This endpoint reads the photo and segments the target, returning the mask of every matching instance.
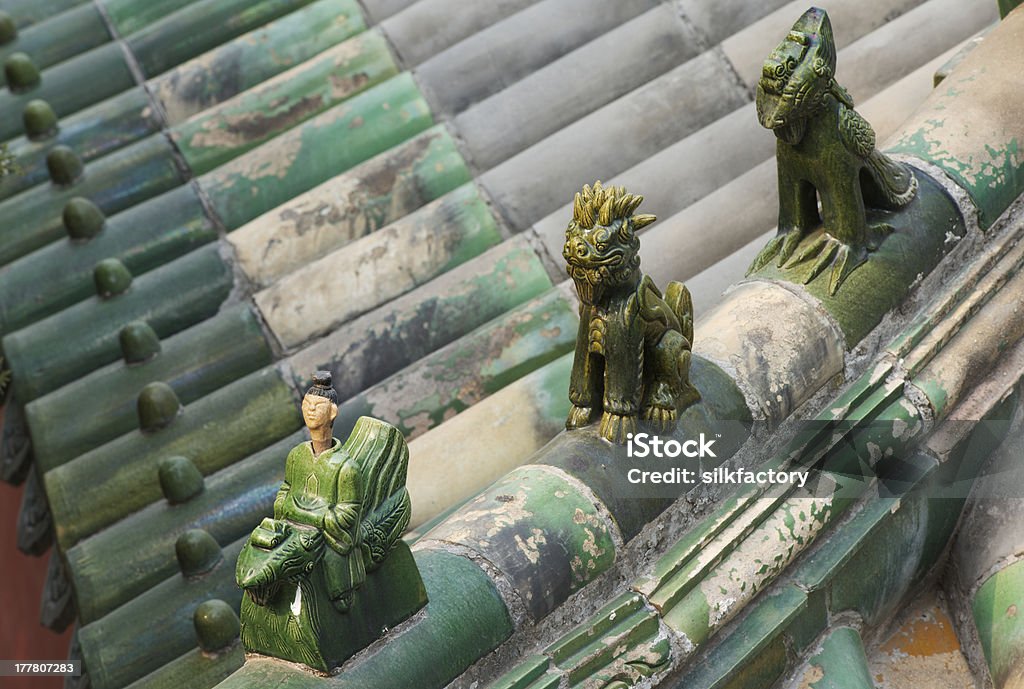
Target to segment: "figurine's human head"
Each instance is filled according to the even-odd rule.
[[[338,396],[332,385],[331,373],[327,371],[316,371],[312,377],[313,384],[305,393],[302,403],[302,414],[305,423],[312,433],[326,429],[326,435],[330,438],[330,430],[338,413]]]

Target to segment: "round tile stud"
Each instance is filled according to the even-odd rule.
[[[62,217],[66,232],[74,240],[86,240],[96,236],[103,229],[105,222],[105,215],[91,200],[81,197],[72,197],[64,207]]]
[[[9,44],[17,38],[18,32],[14,21],[10,14],[0,10],[0,46]]]
[[[30,90],[39,84],[41,77],[38,69],[30,57],[22,52],[16,52],[8,56],[4,63],[4,73],[6,82],[11,92],[18,93]]]
[[[203,492],[204,488],[204,478],[192,461],[185,457],[179,456],[172,456],[161,460],[158,467],[159,482],[164,496],[169,503],[174,504],[184,503]]]
[[[23,123],[26,137],[31,140],[39,140],[49,138],[56,134],[58,127],[58,119],[50,104],[44,100],[35,99],[28,102],[23,111]]]
[[[222,650],[231,645],[238,638],[240,630],[240,623],[238,617],[230,606],[222,600],[216,599],[210,599],[200,604],[196,609],[193,616],[193,622],[199,647],[207,653],[214,653]]]
[[[95,265],[93,275],[97,295],[101,298],[109,298],[123,293],[128,290],[132,282],[132,275],[120,260],[113,258],[101,260]]]
[[[177,417],[182,408],[180,401],[172,388],[164,382],[156,381],[146,385],[139,394],[137,401],[137,411],[140,430],[144,432],[150,432],[158,430],[167,426]]]
[[[57,145],[46,155],[46,163],[51,180],[55,185],[66,186],[71,184],[79,179],[84,171],[84,164],[75,152],[66,145]]]
[[[180,534],[175,543],[175,554],[182,574],[186,577],[195,577],[208,572],[221,561],[223,554],[220,546],[208,532],[202,529],[192,529]]]
[[[161,346],[159,338],[153,329],[146,323],[142,321],[134,321],[124,326],[119,333],[119,343],[124,360],[128,364],[135,364],[147,361],[153,357],[161,351]]]

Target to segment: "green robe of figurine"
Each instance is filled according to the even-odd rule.
[[[360,471],[355,461],[343,451],[341,441],[332,437],[332,447],[315,456],[311,441],[304,442],[293,448],[286,459],[285,480],[278,492],[274,505],[274,518],[322,529],[327,546],[323,556],[324,575],[327,583],[329,600],[340,610],[345,610],[351,603],[353,589],[359,586],[366,577],[358,526],[362,518],[361,509]]]

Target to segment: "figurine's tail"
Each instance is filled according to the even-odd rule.
[[[896,161],[876,149],[867,156],[866,169],[872,182],[865,191],[866,200],[869,204],[890,210],[894,210],[907,205],[915,196],[918,183],[910,167]]]
[[[687,342],[692,344],[694,323],[692,297],[685,285],[681,282],[673,281],[668,283],[665,294],[665,302],[676,315],[679,321],[681,334],[686,338]]]
[[[363,516],[360,525],[364,560],[367,570],[371,570],[381,563],[408,525],[411,517],[411,505],[406,486],[409,454],[407,445],[401,431],[388,423],[369,417],[360,417],[345,445],[346,450],[361,466]]]
[[[395,545],[408,525],[411,513],[411,503],[407,489],[403,487],[389,497],[361,523],[361,540],[366,571],[371,571],[383,562],[386,556]]]

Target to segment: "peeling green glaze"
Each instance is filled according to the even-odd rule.
[[[231,383],[185,407],[184,412],[166,428],[150,434],[133,431],[47,472],[45,480],[59,543],[66,549],[88,536],[162,497],[151,461],[165,456],[180,455],[191,459],[204,475],[208,475],[252,453],[294,431],[299,423],[293,392],[274,368],[268,368]],[[104,475],[105,481],[85,494],[78,487],[96,475]]]
[[[151,107],[149,99],[141,88],[134,88],[61,120],[54,136],[36,141],[20,137],[10,142],[9,151],[19,164],[20,173],[0,178],[0,199],[5,199],[47,180],[45,157],[54,145],[68,145],[85,163],[101,157],[158,131],[161,126]]]
[[[805,287],[834,318],[843,331],[848,347],[857,343],[872,330],[886,313],[902,301],[908,288],[917,281],[920,275],[929,273],[946,253],[956,246],[955,238],[963,236],[965,227],[955,204],[942,188],[921,171],[915,171],[919,186],[914,200],[897,212],[868,211],[868,222],[885,222],[895,228],[877,249],[870,253],[870,258],[844,280],[842,288],[834,295],[829,294],[829,277],[826,270]],[[802,283],[806,276],[806,264],[780,268],[772,260],[753,274],[759,277]],[[806,241],[813,241],[816,232]]]
[[[366,28],[352,0],[321,0],[312,5],[218,47],[153,80],[148,86],[161,101],[171,124],[182,122],[190,116],[224,101],[272,77]],[[85,162],[102,156],[159,130],[160,124],[143,89],[136,87],[61,120],[56,138],[33,142],[20,138],[11,143],[11,150],[24,174],[5,177],[0,183],[0,199],[41,182],[46,176],[43,159],[49,148],[58,143],[71,146]]]
[[[33,438],[33,446],[38,466],[46,471],[136,428],[136,396],[144,385],[155,380],[164,381],[174,389],[182,403],[188,404],[271,362],[273,357],[254,312],[247,305],[237,305],[163,342],[160,353],[141,364],[128,365],[119,361],[104,367],[26,405],[26,416]],[[93,398],[90,414],[81,414],[81,399]],[[93,396],[94,390],[104,390],[103,396]]]
[[[91,284],[93,265],[107,258],[118,258],[136,277],[217,239],[217,230],[205,214],[201,203],[191,186],[182,186],[141,205],[129,209],[109,219],[98,235],[86,241],[58,240],[14,261],[0,269],[5,288],[0,295],[0,332],[12,332],[89,297],[93,292]],[[61,266],[61,271],[51,271],[52,266]],[[159,218],[159,222],[150,222],[150,218]]]
[[[41,185],[0,203],[0,212],[6,218],[16,219],[5,234],[5,241],[0,247],[0,266],[66,235],[61,214],[67,201],[76,196],[86,196],[105,213],[110,215],[182,184],[184,179],[174,160],[170,144],[164,136],[157,134],[87,165],[86,172],[78,181],[68,186]]]
[[[410,74],[402,73],[356,96],[262,146],[201,177],[199,183],[226,226],[237,227],[322,182],[404,141],[433,124],[431,113]]]
[[[378,31],[369,31],[353,37],[297,66],[211,109],[198,114],[172,129],[171,136],[182,156],[196,175],[204,174],[260,144],[371,87],[397,74],[398,70],[385,39]],[[355,116],[372,117],[372,113],[360,113]]]
[[[216,245],[198,250],[164,267],[135,279],[127,294],[108,300],[92,298],[4,337],[2,343],[4,355],[15,372],[12,389],[18,400],[26,403],[119,358],[118,332],[123,325],[133,320],[145,320],[161,338],[167,337],[215,313],[233,286],[233,276],[220,257]]]
[[[943,148],[943,132],[945,121],[937,118],[926,122],[922,128],[903,136],[893,147],[893,151],[916,156],[941,167],[961,186],[968,190],[979,207],[982,226],[988,228],[1005,208],[1016,198],[1018,191],[1024,187],[1024,161],[1018,140],[1014,138],[999,148],[988,145],[976,156],[963,161]],[[955,90],[950,89],[947,93],[959,95]],[[957,80],[954,75],[950,80]]]
[[[1001,569],[988,578],[977,591],[971,604],[974,622],[978,630],[978,636],[996,688],[1010,687],[1015,678],[1020,678],[1024,661],[1022,650],[1024,646],[1024,625],[1020,611],[1024,604],[1024,561],[1018,561]]]
[[[728,687],[734,689],[745,687],[751,689],[772,686],[786,669],[787,659],[781,634],[790,622],[806,608],[806,595],[794,586],[787,586],[769,596],[763,596],[729,636],[714,647],[701,662],[697,664],[678,681],[670,685],[674,689],[708,689]]]
[[[685,634],[691,642],[700,644],[733,615],[754,592],[768,583],[785,565],[864,491],[873,477],[869,465],[877,463],[887,471],[910,469],[911,481],[885,473],[882,478],[884,485],[913,487],[925,470],[935,467],[931,460],[904,465],[895,460],[923,428],[917,409],[900,396],[900,385],[881,385],[885,374],[873,369],[826,412],[825,417],[844,419],[855,427],[845,428],[828,443],[832,446],[822,476],[836,481],[832,499],[791,497],[748,536],[726,532],[737,544],[704,575],[699,590],[689,585],[687,595],[676,605],[663,609],[666,623]],[[951,501],[929,508],[927,499],[898,498],[873,502],[809,559],[805,566],[820,568],[815,582],[820,582],[827,572],[840,568],[827,594],[835,613],[854,608],[870,624],[885,618],[910,584],[936,560],[953,527],[959,508]],[[820,439],[809,433],[794,452],[793,445],[780,456],[813,457]],[[882,532],[876,532],[869,538],[856,530],[859,523],[872,527],[871,516],[891,524]],[[797,581],[816,597],[816,618],[821,621],[819,592],[823,584],[801,579],[798,569]],[[759,548],[758,543],[769,545],[776,536],[791,544]],[[814,632],[804,624],[800,636],[806,640]],[[853,544],[865,549],[850,560]],[[686,566],[678,573],[688,577],[693,565]],[[882,572],[881,576],[865,576],[864,571]],[[707,552],[700,555],[706,562],[714,553]],[[716,517],[704,523],[714,527]],[[839,426],[824,433],[834,435]],[[834,444],[845,436],[844,444]]]
[[[100,236],[86,244],[56,242],[16,262],[7,275],[13,290],[0,297],[0,313],[10,308],[12,328],[73,302],[85,294],[92,265],[99,255],[121,257],[136,274],[154,267],[214,238],[214,231],[191,187],[180,187],[111,218]],[[349,197],[362,211],[352,220],[363,232],[446,191],[470,176],[449,135],[438,127],[354,169],[353,174],[363,173]],[[295,221],[298,234],[306,233],[310,221],[315,225],[320,219],[318,205],[308,221],[288,215],[290,206],[278,209],[282,222]],[[247,268],[261,265],[261,256],[248,256],[259,249],[253,246],[247,254],[244,234],[236,246],[242,251],[241,259]],[[39,264],[57,260],[66,268],[56,278],[38,270]],[[235,205],[242,213],[253,214],[257,203]],[[25,290],[32,292],[35,298],[28,303],[18,296]],[[275,188],[266,202],[271,204],[281,193],[281,188]],[[335,161],[325,161],[321,174],[328,174]],[[484,220],[492,224],[489,214],[482,210]],[[229,218],[234,222],[243,221],[245,216]],[[277,224],[269,228],[277,236]],[[446,203],[441,209],[457,208]]]
[[[445,127],[438,125],[372,158],[265,213],[229,236],[239,266],[256,286],[266,286],[295,269],[409,214],[470,180],[472,176]],[[222,218],[231,229],[242,218]],[[329,167],[317,174],[331,174]]]
[[[883,458],[903,455],[907,448],[919,440],[925,429],[925,424],[917,407],[901,396],[902,386],[889,385],[877,390],[860,405],[850,411],[836,429],[843,433],[842,441],[832,446],[828,455],[819,466],[821,470],[832,474],[839,483],[837,495],[851,498],[860,495],[871,481],[873,476],[872,468]]]
[[[799,553],[808,546],[836,516],[830,498],[812,498],[809,493],[800,489],[774,510],[747,536],[733,546],[728,553],[701,581],[699,587],[691,589],[676,605],[662,611],[665,623],[697,645],[701,644],[733,617],[755,594],[768,586]]]
[[[100,619],[79,629],[78,635],[84,666],[94,689],[117,689],[150,673],[195,647],[196,637],[193,627],[193,612],[198,605],[212,598],[223,600],[237,612],[243,592],[234,585],[233,575],[234,563],[242,544],[241,540],[224,547],[222,561],[210,572],[195,578],[186,578],[178,574],[172,575],[144,593]]]
[[[806,558],[793,572],[793,581],[812,595],[823,590],[826,598],[830,597],[830,587],[847,564],[873,536],[875,531],[899,505],[899,497],[890,495],[888,491],[882,496],[877,496],[848,523],[831,534],[828,540]],[[935,461],[924,455],[916,453],[905,459],[893,460],[896,464],[887,477],[895,480],[901,488],[900,492],[906,492],[920,484],[936,467]]]
[[[555,667],[565,676],[570,687],[606,686],[613,682],[622,682],[624,686],[632,686],[668,668],[671,653],[668,640],[661,635],[657,613],[646,605],[642,597],[634,592],[626,592],[614,598],[573,631],[546,649],[544,653],[550,656]]]
[[[174,544],[179,535],[190,529],[202,528],[224,547],[243,536],[264,517],[272,515],[273,503],[284,474],[283,458],[294,445],[302,441],[305,434],[297,431],[249,457],[209,476],[203,493],[183,505],[174,506],[159,500],[68,549],[65,554],[75,595],[79,622],[84,625],[102,617],[175,573],[177,566],[174,555]],[[114,560],[123,564],[121,577],[109,577],[109,563]]]
[[[364,30],[366,26],[355,0],[320,0],[224,44],[150,81],[147,86],[161,104],[170,124],[175,125],[292,67],[306,61],[325,50]]]
[[[713,540],[724,534],[737,540],[747,534],[773,509],[784,499],[782,493],[773,495],[767,500],[758,500],[758,491],[753,487],[737,491],[720,502],[716,510],[707,516],[655,562],[652,571],[635,582],[633,587],[645,595],[657,609],[664,610],[674,607],[699,581],[720,558],[710,559],[700,557]]]
[[[153,77],[191,58],[292,11],[309,4],[311,0],[199,0],[133,33],[125,41],[146,77]],[[161,3],[178,4],[183,0],[161,0]]]
[[[331,371],[335,388],[343,400],[349,398],[521,304],[541,294],[552,286],[547,273],[536,254],[520,238],[508,241],[417,289],[347,324],[337,331],[288,358],[289,368],[298,375],[292,385],[303,391],[310,383],[303,372],[326,369]]]
[[[987,229],[1024,188],[1024,158],[1021,148],[1024,143],[1024,130],[1013,103],[1019,78],[1009,63],[1019,52],[1020,33],[1024,17],[1020,12],[1010,15],[981,41],[943,81],[903,126],[890,150],[920,158],[939,167],[968,192],[978,208],[981,227]]]
[[[14,52],[23,52],[31,56],[35,64],[41,69],[45,68],[103,44],[110,40],[110,35],[102,16],[92,3],[87,3],[52,17],[43,23],[20,31],[16,40],[0,48],[0,63]],[[4,85],[4,78],[0,74],[0,86]]]
[[[267,326],[284,348],[291,349],[331,332],[350,320],[439,276],[501,242],[495,219],[474,185],[470,184],[352,244],[320,258],[256,294],[254,299]]]
[[[577,590],[606,570],[615,559],[615,547],[609,527],[589,499],[573,485],[546,467],[528,464],[509,473],[424,536],[423,543],[435,539],[464,546],[480,554],[504,574],[518,593],[532,619],[539,620]]]
[[[839,627],[829,633],[822,643],[821,650],[809,660],[809,665],[818,669],[822,677],[811,684],[812,689],[876,689],[873,680],[865,653],[863,643],[857,630],[849,627]]]
[[[570,350],[574,344],[577,319],[574,307],[560,291],[552,291],[537,299],[511,310],[453,343],[421,359],[411,366],[341,404],[335,426],[336,434],[345,436],[361,415],[372,416],[394,424],[410,439],[436,426],[527,373]]]
[[[12,93],[8,90],[0,91],[0,140],[6,140],[22,134],[21,112],[31,99],[41,99],[47,101],[59,117],[65,117],[135,86],[136,82],[126,62],[122,47],[115,43],[107,43],[43,71],[41,83],[36,87],[22,93]],[[98,74],[103,74],[103,79],[94,78]]]

